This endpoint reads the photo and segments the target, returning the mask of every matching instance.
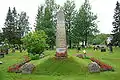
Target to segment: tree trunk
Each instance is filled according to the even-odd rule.
[[[85,40],[85,46],[87,46],[87,37]]]
[[[71,34],[70,35],[71,31],[71,27],[70,29],[71,25],[69,21],[69,31],[68,32],[69,36],[68,34],[69,38],[68,41],[69,39],[69,48],[71,49],[72,48],[71,41],[71,36],[70,38]]]
[[[71,43],[71,39],[69,37],[69,46],[70,50],[72,46]]]
[[[86,31],[85,38],[85,46],[87,46],[87,33]]]
[[[20,53],[22,53],[22,45],[20,44],[18,44],[19,48],[18,48]]]
[[[13,54],[15,51],[15,44],[13,44],[12,51]]]
[[[54,50],[54,45],[51,44],[50,47],[51,50]]]

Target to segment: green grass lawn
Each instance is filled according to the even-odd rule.
[[[115,71],[115,72],[108,71],[99,73],[92,73],[92,74],[88,72],[88,65],[91,61],[87,59],[82,59],[75,57],[76,51],[75,49],[68,50],[68,53],[69,55],[67,59],[60,60],[56,60],[54,57],[55,51],[45,51],[45,55],[46,54],[50,56],[46,56],[46,57],[39,60],[34,60],[29,63],[33,63],[36,67],[32,74],[28,74],[14,73],[9,73],[7,72],[8,66],[9,66],[16,63],[21,61],[22,59],[23,61],[23,56],[27,54],[26,52],[21,53],[17,52],[15,53],[11,53],[7,55],[3,58],[0,59],[0,61],[3,61],[3,64],[0,64],[0,80],[34,80],[119,80],[120,72],[120,48],[114,48],[114,52],[111,54],[110,55],[109,51],[105,52],[95,51],[92,50],[94,49],[86,49],[87,53],[90,57],[95,57],[108,64],[114,67]],[[83,53],[82,50],[78,53]]]

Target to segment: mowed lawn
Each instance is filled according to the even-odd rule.
[[[12,65],[23,60],[23,56],[27,54],[26,52],[21,53],[17,52],[15,53],[11,53],[7,55],[3,58],[0,59],[0,61],[3,61],[3,64],[0,64],[0,80],[34,80],[119,80],[120,74],[120,48],[114,48],[114,51],[111,55],[107,49],[107,52],[106,52],[94,51],[92,48],[90,49],[91,48],[87,49],[86,48],[87,54],[90,57],[94,57],[104,62],[105,63],[110,65],[114,67],[115,71],[114,72],[108,71],[97,73],[92,73],[92,74],[88,72],[88,65],[91,61],[87,59],[82,59],[75,57],[77,51],[74,49],[68,50],[68,58],[66,59],[60,60],[56,60],[54,57],[55,51],[45,51],[45,55],[46,53],[47,55],[46,57],[39,60],[34,60],[29,63],[33,63],[36,67],[33,72],[32,74],[27,74],[15,73],[11,73],[7,72],[8,68],[8,66]],[[82,50],[78,53],[83,53]]]

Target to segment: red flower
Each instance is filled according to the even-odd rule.
[[[26,63],[30,61],[30,58],[28,56],[24,56],[24,60],[21,62],[17,64],[13,64],[13,65],[8,67],[8,71],[11,72],[19,72],[19,68]]]
[[[91,61],[95,62],[99,65],[102,70],[112,70],[112,66],[110,66],[94,58],[90,58]]]

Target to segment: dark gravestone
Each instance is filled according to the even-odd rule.
[[[12,53],[15,53],[15,48],[13,48],[12,51]]]
[[[8,48],[5,48],[4,52],[6,53],[4,54],[8,54]]]
[[[20,48],[20,53],[22,53],[22,48]]]
[[[80,47],[76,48],[79,50],[82,48]]]
[[[0,58],[3,58],[4,57],[4,53],[2,52],[0,52]]]
[[[101,47],[101,52],[106,52],[106,48],[105,47]]]
[[[94,46],[94,49],[95,51],[98,50],[97,46]]]
[[[113,52],[112,43],[109,43],[108,46],[111,54]]]

